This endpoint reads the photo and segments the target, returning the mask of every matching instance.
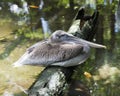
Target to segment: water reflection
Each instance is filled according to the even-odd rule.
[[[19,7],[19,5],[12,3],[8,2],[8,4],[10,7],[10,9],[9,10],[14,13],[18,15],[21,14],[29,14],[28,5],[26,1],[22,0],[21,0],[22,6],[22,8]]]
[[[47,39],[51,33],[51,32],[48,21],[44,19],[46,18],[42,17],[45,15],[41,16],[40,19],[42,24],[42,28],[44,36],[44,39]],[[45,14],[44,11],[42,11],[44,5],[44,4],[43,0],[39,0],[41,1],[39,6],[39,10],[43,12],[41,12],[41,14]]]
[[[8,81],[12,80],[14,82],[26,89],[31,85],[35,78],[34,77],[43,69],[36,67],[27,67],[18,69],[14,69],[9,65],[11,64],[18,59],[27,48],[29,46],[33,43],[43,39],[43,35],[42,31],[47,32],[51,32],[51,30],[54,31],[59,29],[63,29],[67,31],[74,17],[77,10],[80,6],[82,6],[86,5],[88,9],[87,12],[92,13],[94,8],[95,9],[99,10],[100,14],[99,18],[99,22],[96,36],[94,40],[98,43],[104,44],[107,46],[107,50],[93,50],[92,53],[93,54],[89,60],[84,64],[80,66],[80,68],[75,75],[77,79],[82,80],[91,90],[91,92],[92,96],[119,96],[120,84],[119,85],[120,75],[119,77],[120,71],[120,44],[120,26],[120,2],[111,0],[95,1],[97,0],[77,0],[71,3],[72,2],[62,2],[54,0],[53,1],[45,0],[38,0],[33,2],[30,0],[26,0],[17,1],[11,0],[11,2],[6,2],[3,0],[0,3],[0,31],[1,29],[0,38],[0,78],[0,95],[6,94],[10,93],[10,94],[14,93],[19,94],[19,93],[23,94],[19,89],[15,90],[16,87],[10,85]],[[91,73],[93,78],[89,80],[84,77],[84,75],[79,75],[85,72],[83,71],[87,71]],[[38,6],[38,8],[30,8],[28,7],[32,4],[36,6]],[[15,23],[19,21],[20,21],[20,23]],[[25,23],[21,23],[22,20]],[[13,38],[17,36],[19,38]]]
[[[42,24],[43,34],[44,32],[44,37],[46,40],[51,33],[48,23],[48,21],[47,21],[42,17],[40,19]]]
[[[115,16],[116,14],[116,21],[115,26],[116,24],[116,31],[115,29],[116,32],[120,30],[120,2],[119,0],[117,10]]]

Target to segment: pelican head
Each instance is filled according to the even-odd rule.
[[[90,47],[99,48],[105,48],[106,50],[106,46],[105,46],[98,44],[93,43],[82,39],[74,36],[73,35],[66,32],[62,30],[58,30],[56,31],[51,35],[50,40],[52,43],[69,43],[76,44],[74,43],[79,44],[86,46],[84,45],[89,45]]]
[[[62,42],[74,40],[73,39],[74,36],[71,34],[64,32],[66,31],[60,30],[58,30],[56,31],[51,35],[50,40],[52,42],[57,42],[55,43],[60,42]]]

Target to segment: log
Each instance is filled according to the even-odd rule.
[[[68,94],[69,84],[71,80],[71,77],[74,72],[74,69],[78,66],[73,67],[69,67],[65,68],[65,67],[54,66],[50,66],[48,67],[47,67],[41,72],[36,80],[28,90],[28,96],[64,96],[67,92]],[[83,8],[80,8],[76,16],[73,21],[73,23],[69,29],[68,32],[80,38],[81,38],[91,41],[93,38],[95,34],[95,30],[98,16],[98,12],[96,11],[95,11],[92,16],[85,16],[85,13]],[[86,96],[88,95],[83,95]]]

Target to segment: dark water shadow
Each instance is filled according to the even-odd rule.
[[[16,39],[11,41],[10,44],[6,45],[4,52],[0,54],[0,59],[4,59],[8,57],[10,54],[17,46],[18,45],[23,42],[24,39],[23,36],[21,36]]]

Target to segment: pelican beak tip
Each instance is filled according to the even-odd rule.
[[[104,45],[104,49],[107,49],[106,45],[105,47]]]

